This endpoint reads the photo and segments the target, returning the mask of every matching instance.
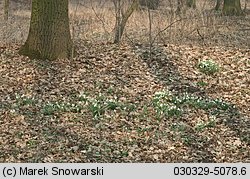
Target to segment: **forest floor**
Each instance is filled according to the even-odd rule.
[[[152,58],[149,60],[149,51],[145,44],[125,42],[119,46],[108,42],[100,42],[83,39],[78,39],[75,43],[79,54],[73,59],[60,59],[53,61],[32,60],[17,53],[21,43],[10,40],[9,44],[1,41],[0,48],[0,162],[250,162],[250,55],[248,30],[231,36],[229,30],[226,38],[232,38],[224,44],[200,41],[194,44],[192,40],[182,43],[172,43],[154,44],[152,51]],[[216,63],[217,71],[213,74],[204,74],[198,64],[204,60],[210,60]]]
[[[1,73],[0,135],[0,162],[249,162],[249,141],[250,112],[249,108],[250,98],[250,65],[249,50],[214,47],[182,46],[169,45],[158,49],[156,57],[149,63],[141,58],[134,49],[127,45],[121,45],[120,48],[112,44],[85,44],[81,49],[82,54],[72,60],[65,60],[47,61],[31,60],[16,53],[19,46],[1,47],[0,73]],[[216,75],[210,76],[205,75],[197,69],[197,59],[206,59],[211,58],[219,64],[220,70]]]

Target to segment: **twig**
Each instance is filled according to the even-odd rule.
[[[148,4],[147,5],[148,7],[148,13],[149,27],[149,46],[150,44],[149,49],[150,47],[149,52],[149,59],[151,63],[152,60],[152,48],[153,44],[152,37],[152,20],[151,11],[148,5]],[[147,4],[148,3],[147,1],[146,1]]]
[[[169,28],[176,23],[182,20],[186,19],[188,18],[182,18],[180,19],[179,19],[171,23],[166,27],[160,31],[156,34],[152,41],[152,45],[153,44],[158,36]]]
[[[73,41],[71,53],[71,61],[74,57],[75,51],[74,43],[75,37],[75,27],[74,29],[75,22],[74,24],[75,20],[77,11],[80,4],[80,0],[78,0],[77,3],[77,4],[74,11],[73,18],[72,33],[72,41]]]
[[[92,9],[94,13],[98,20],[99,19],[101,21],[103,29],[104,29],[105,33],[110,35],[110,34],[107,30],[105,26],[105,23],[101,17],[100,18],[93,6],[93,2],[91,0],[91,9]]]

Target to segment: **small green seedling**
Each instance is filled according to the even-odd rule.
[[[206,128],[212,128],[216,126],[216,121],[215,120],[211,120],[206,123],[202,122],[203,123],[198,123],[195,128],[196,131],[202,131]]]
[[[203,81],[198,81],[197,84],[197,86],[202,87],[208,86],[208,83]]]
[[[218,72],[219,70],[219,65],[214,62],[213,60],[209,59],[207,60],[203,60],[198,63],[198,67],[199,71],[207,75],[212,75]]]

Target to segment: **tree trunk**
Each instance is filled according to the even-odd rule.
[[[33,59],[47,59],[52,60],[58,58],[69,58],[72,53],[72,46],[73,46],[70,34],[69,22],[68,11],[68,0],[32,0],[32,11],[30,25],[29,34],[27,39],[24,45],[19,49],[19,54],[28,56]]]
[[[186,3],[187,7],[192,8],[194,8],[195,10],[196,6],[196,0],[186,0]]]
[[[183,5],[182,0],[177,0],[177,8],[176,12],[179,13],[180,13],[182,8],[183,8]]]
[[[244,12],[246,12],[247,8],[247,1],[249,0],[245,0],[244,8]]]
[[[177,0],[177,8],[176,12],[179,13],[182,11],[183,11],[185,12],[187,8],[191,8],[195,9],[196,7],[196,0]]]
[[[217,0],[216,3],[215,9],[217,12],[220,8],[221,4],[221,0]]]
[[[222,10],[224,15],[231,16],[235,15],[238,16],[243,14],[241,7],[240,0],[224,0],[224,3],[223,10]]]
[[[117,16],[116,14],[116,20],[117,22],[116,21],[115,34],[114,43],[120,43],[120,41],[122,37],[127,21],[134,11],[138,8],[139,2],[138,0],[133,0],[132,4],[130,6],[126,11],[125,13],[117,12],[116,11]],[[119,7],[115,9],[121,10],[121,7]]]
[[[7,21],[8,20],[9,12],[9,0],[4,0],[4,20]]]
[[[148,8],[154,10],[158,8],[160,4],[160,0],[139,0],[140,7],[141,6],[143,6]]]

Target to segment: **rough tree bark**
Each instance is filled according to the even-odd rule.
[[[19,54],[27,56],[33,59],[48,59],[52,60],[58,58],[69,58],[72,54],[72,46],[73,46],[70,33],[69,21],[68,12],[68,0],[32,0],[32,9],[30,25],[29,34],[27,39],[24,45],[19,49]]]
[[[222,11],[224,15],[231,16],[235,15],[238,16],[243,14],[243,12],[241,8],[240,0],[224,0],[224,5]]]

